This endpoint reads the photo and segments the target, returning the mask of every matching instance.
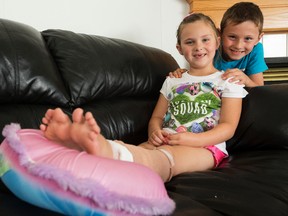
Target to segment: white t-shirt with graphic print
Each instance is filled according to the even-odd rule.
[[[229,80],[224,80],[220,77],[224,72],[219,71],[207,76],[193,76],[186,72],[182,74],[182,78],[173,78],[167,77],[160,91],[169,102],[168,110],[163,119],[163,128],[168,128],[171,130],[178,132],[186,132],[200,133],[212,129],[218,124],[220,113],[222,97],[237,98],[243,98],[249,93],[244,89],[244,85],[241,85],[229,82]],[[221,151],[228,155],[225,142],[215,145]]]

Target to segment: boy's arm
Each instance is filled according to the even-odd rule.
[[[263,74],[262,72],[255,74],[253,74],[248,76],[241,70],[236,68],[234,69],[230,69],[226,70],[224,74],[222,75],[222,79],[226,80],[226,79],[230,78],[229,82],[235,82],[238,84],[243,84],[247,87],[251,87],[260,86],[264,85],[264,81]]]
[[[264,84],[263,72],[262,74],[262,72],[260,73],[254,74],[249,76],[250,80],[250,81],[251,82],[244,86],[250,87],[261,86],[265,85]]]
[[[196,133],[188,132],[173,134],[169,135],[168,138],[169,139],[168,144],[173,145],[182,145],[196,147],[203,147],[218,144],[232,138],[235,132],[240,118],[242,105],[242,98],[222,98],[222,104],[221,113],[220,117],[219,124],[212,129],[208,131],[200,133]]]
[[[182,73],[183,73],[187,71],[187,69],[185,69],[177,68],[175,71],[171,72],[169,72],[169,77],[172,78],[181,78],[182,77]]]
[[[264,85],[264,81],[263,74],[262,72],[248,76],[241,70],[236,68],[234,69],[228,69],[222,76],[223,79],[225,80],[231,77],[230,82],[237,82],[237,84],[243,84],[247,87],[263,86]],[[186,72],[188,70],[179,68],[172,72],[169,72],[169,77],[174,78],[180,78],[182,77],[182,73]]]

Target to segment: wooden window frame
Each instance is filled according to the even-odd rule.
[[[263,29],[264,33],[288,33],[288,0],[251,0],[260,7],[264,17],[264,24]],[[220,27],[220,22],[222,18],[225,11],[230,7],[240,1],[234,0],[219,0],[221,1],[215,0],[186,0],[190,7],[190,12],[201,12],[205,14],[210,16],[214,21],[217,27]]]

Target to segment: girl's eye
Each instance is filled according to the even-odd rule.
[[[211,40],[209,38],[205,38],[204,37],[203,42],[209,42]]]
[[[189,40],[185,42],[187,43],[185,44],[190,45],[194,43],[194,42],[190,40]]]
[[[236,39],[236,37],[231,35],[232,36],[228,36],[229,39],[234,40]]]

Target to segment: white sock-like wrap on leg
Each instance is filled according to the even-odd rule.
[[[113,158],[119,160],[125,161],[132,162],[134,161],[133,156],[129,150],[123,145],[114,141],[110,140],[106,140],[110,143],[113,153]]]
[[[172,179],[173,175],[173,168],[175,164],[174,158],[170,152],[162,148],[158,148],[156,149],[160,151],[168,158],[170,165],[170,171],[169,176],[167,180],[168,181],[170,181]]]

